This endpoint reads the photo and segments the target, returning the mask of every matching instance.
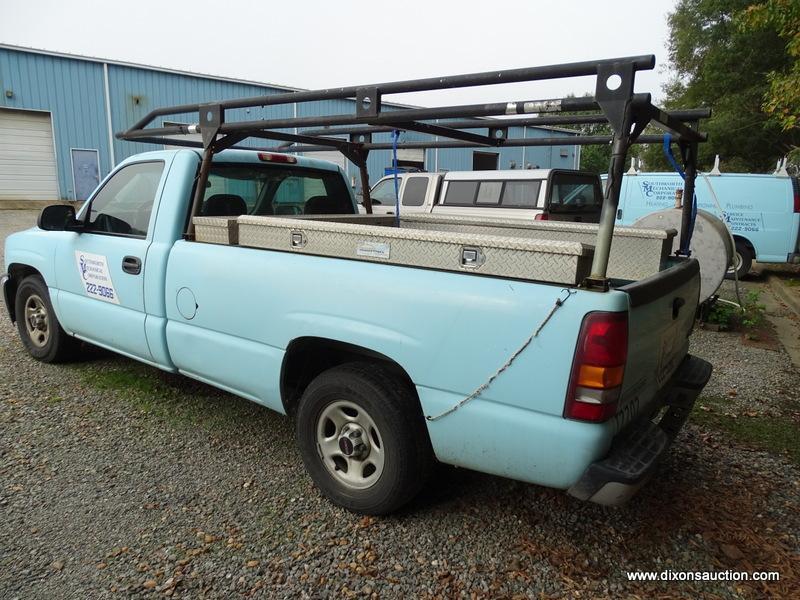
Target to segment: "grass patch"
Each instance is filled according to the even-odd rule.
[[[244,421],[252,419],[252,411],[258,409],[246,401],[178,375],[174,375],[132,362],[127,362],[94,369],[81,368],[76,371],[86,384],[98,390],[113,392],[115,396],[125,401],[141,413],[162,419],[175,426],[192,426],[201,425],[211,429],[222,429],[241,426]]]
[[[729,411],[730,403],[723,397],[700,397],[691,415],[692,421],[706,427],[727,433],[736,442],[788,458],[793,463],[800,466],[800,426],[790,415],[770,416],[733,416]]]
[[[788,286],[791,287],[800,287],[800,278],[786,278],[788,279],[783,279],[783,283]]]

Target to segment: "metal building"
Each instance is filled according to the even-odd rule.
[[[135,153],[161,148],[155,145],[116,140],[114,133],[124,130],[157,106],[200,102],[296,91],[287,87],[59,53],[0,44],[0,201],[51,200],[84,200],[119,161]],[[564,136],[564,146],[523,148],[405,150],[397,153],[400,164],[430,171],[540,167],[577,168],[580,160],[579,147],[569,145],[570,131],[537,127],[511,127],[508,137],[541,137]],[[309,107],[294,104],[294,114],[284,114],[293,107],[263,107],[259,109],[244,109],[232,120],[353,113],[352,101],[329,100],[314,103]],[[372,151],[368,163],[371,182],[377,181],[392,164],[391,151]],[[314,154],[341,164],[350,175],[357,175],[357,169],[337,152]],[[427,134],[402,133],[401,141],[428,139]],[[196,114],[179,117],[180,122],[196,122]],[[390,141],[390,134],[382,134],[374,141]]]

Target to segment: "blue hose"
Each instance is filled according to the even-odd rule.
[[[400,226],[400,212],[399,189],[398,169],[397,152],[397,145],[400,134],[399,130],[393,130],[392,134],[393,148],[393,167],[394,179],[395,201],[395,224],[398,229]]]

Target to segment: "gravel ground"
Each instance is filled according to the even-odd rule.
[[[735,444],[720,431],[689,423],[653,481],[626,507],[613,510],[577,501],[560,492],[443,466],[421,497],[402,514],[382,519],[355,516],[332,506],[318,495],[302,469],[289,420],[229,394],[98,351],[89,352],[80,363],[58,366],[39,364],[26,355],[9,320],[0,315],[0,598],[225,597],[293,598],[298,597],[485,597],[500,598],[693,597],[716,598],[798,597],[800,566],[798,555],[800,470],[786,459]],[[784,353],[743,346],[738,336],[698,330],[693,337],[693,351],[717,365],[707,394],[731,399],[732,412],[750,404],[765,406],[797,390],[800,379]],[[629,583],[624,572],[632,570],[781,571],[780,583],[680,582]],[[34,221],[33,212],[0,211],[0,238]]]

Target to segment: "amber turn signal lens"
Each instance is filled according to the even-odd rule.
[[[610,367],[604,367],[582,364],[580,367],[576,384],[580,386],[597,389],[607,389],[616,387],[622,384],[624,370],[624,366]]]

